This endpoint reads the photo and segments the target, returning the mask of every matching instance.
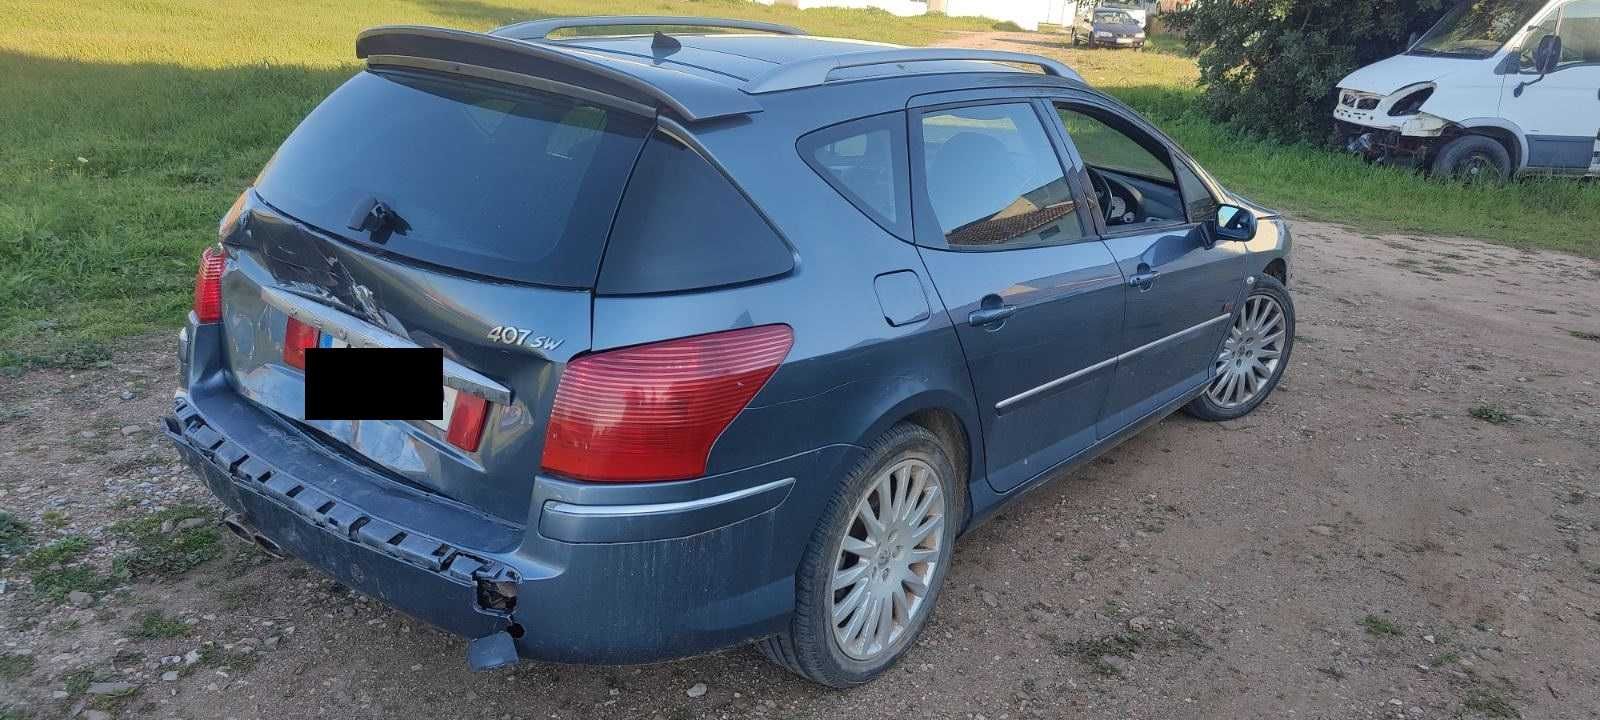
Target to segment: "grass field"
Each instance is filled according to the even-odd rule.
[[[319,99],[358,69],[352,39],[364,27],[388,23],[422,23],[479,29],[539,16],[612,13],[680,14],[748,17],[797,24],[815,33],[911,44],[937,43],[956,31],[991,29],[992,21],[975,18],[899,18],[859,11],[774,8],[739,0],[536,0],[350,0],[342,2],[223,0],[81,0],[71,3],[0,2],[0,198],[0,367],[92,364],[124,337],[176,325],[188,305],[196,254],[213,236],[215,220],[295,124]],[[1457,234],[1600,257],[1600,184],[1526,181],[1503,190],[1461,188],[1433,183],[1402,172],[1382,171],[1313,148],[1274,146],[1239,138],[1194,114],[1196,70],[1192,62],[1171,52],[1084,52],[1056,47],[1049,37],[1040,35],[1041,50],[1065,57],[1092,82],[1118,95],[1161,123],[1226,183],[1259,201],[1308,217],[1341,220],[1363,227]]]

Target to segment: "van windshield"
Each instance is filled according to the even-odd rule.
[[[1532,20],[1534,15],[1546,4],[1548,0],[1465,0],[1453,8],[1410,49],[1407,54],[1416,55],[1473,58],[1486,58],[1492,56]]]

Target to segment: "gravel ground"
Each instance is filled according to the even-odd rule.
[[[252,718],[897,717],[907,713],[949,718],[1600,718],[1600,263],[1452,239],[1363,234],[1324,224],[1300,223],[1292,289],[1300,312],[1298,346],[1283,385],[1254,416],[1221,425],[1171,417],[1085,468],[1054,480],[960,543],[944,599],[921,642],[900,665],[871,686],[843,693],[816,688],[770,667],[750,648],[658,666],[611,668],[532,664],[476,676],[465,669],[464,644],[345,590],[296,560],[271,561],[204,524],[217,509],[155,430],[168,403],[175,364],[168,336],[135,341],[98,369],[0,376],[0,506],[31,526],[31,547],[80,536],[79,553],[55,565],[17,549],[0,571],[0,709],[0,717]],[[97,581],[89,593],[53,599],[48,589],[75,570]],[[114,522],[154,517],[136,528]]]

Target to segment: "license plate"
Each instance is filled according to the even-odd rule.
[[[1117,38],[1116,41],[1119,44],[1130,44],[1133,40],[1130,38]]]
[[[453,412],[456,398],[458,392],[455,388],[443,386],[443,403],[440,417],[435,419],[429,419],[425,421],[443,431],[447,431],[450,418]],[[325,332],[320,334],[318,346],[322,348],[338,349],[350,347],[347,342]]]

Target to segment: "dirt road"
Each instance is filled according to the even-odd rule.
[[[170,397],[173,355],[166,336],[135,343],[97,370],[0,376],[0,506],[32,525],[32,546],[75,535],[88,547],[65,568],[15,556],[0,572],[0,709],[0,717],[87,717],[386,718],[770,717],[1133,718],[1600,717],[1600,341],[1600,263],[1451,239],[1364,235],[1328,225],[1299,223],[1292,289],[1300,311],[1298,347],[1280,391],[1255,416],[1218,426],[1172,417],[1081,471],[1059,478],[963,540],[934,622],[907,660],[872,686],[846,693],[820,690],[774,669],[749,648],[656,667],[603,668],[535,664],[479,676],[465,671],[464,644],[350,594],[295,560],[271,561],[180,518],[187,500],[214,507],[153,430]],[[106,582],[85,596],[53,600],[35,583],[68,582],[75,562]],[[110,558],[131,553],[137,581],[118,582]],[[109,525],[169,510],[143,527]]]

